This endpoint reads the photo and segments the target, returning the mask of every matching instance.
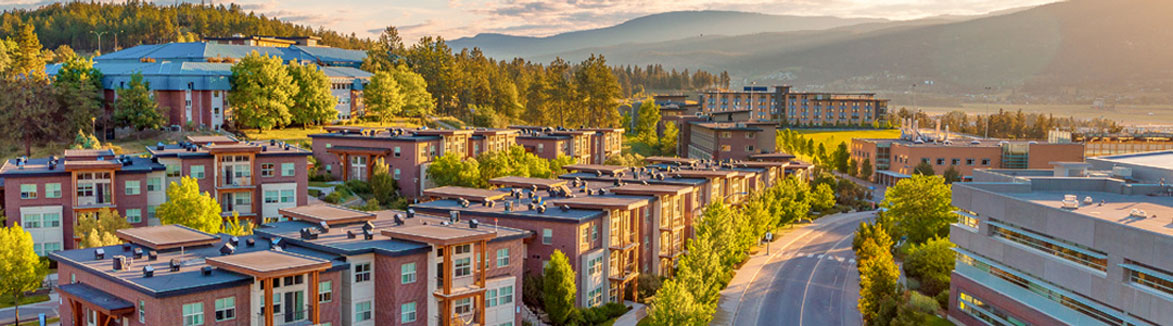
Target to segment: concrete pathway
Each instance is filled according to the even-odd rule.
[[[634,326],[638,324],[638,322],[647,316],[647,307],[643,304],[631,301],[625,301],[624,303],[632,309],[615,320],[614,326]]]

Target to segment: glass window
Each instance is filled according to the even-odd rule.
[[[264,192],[264,203],[268,204],[277,203],[278,203],[280,199],[279,196],[279,191],[268,190]]]
[[[148,218],[154,218],[156,217],[157,205],[151,205],[147,207],[147,214]]]
[[[281,203],[293,203],[294,201],[294,193],[295,191],[291,189],[286,189],[288,190],[281,190],[280,193],[280,199]]]
[[[406,263],[401,265],[401,284],[408,284],[416,282],[416,268],[415,263]]]
[[[125,209],[125,217],[128,222],[133,224],[142,222],[142,216],[141,209]]]
[[[553,235],[551,229],[543,229],[542,232],[542,243],[545,244],[552,244],[552,239]]]
[[[471,312],[473,307],[472,298],[466,298],[462,299],[455,300],[455,307],[454,309],[456,314],[466,314]]]
[[[1043,252],[1106,273],[1107,265],[1107,258],[1105,252],[1057,239],[1046,235],[1004,224],[1000,221],[995,221],[990,224],[990,231],[994,237],[1002,238]]]
[[[162,178],[156,177],[152,177],[147,179],[147,190],[148,192],[153,191],[158,191],[162,190]]]
[[[355,282],[363,282],[370,281],[371,277],[371,263],[363,263],[361,264],[356,264],[354,268],[355,270]]]
[[[41,215],[39,214],[29,213],[31,214],[25,214],[21,217],[22,223],[22,227],[26,229],[35,229],[41,227]]]
[[[230,320],[235,318],[235,297],[228,297],[215,300],[215,315],[216,321],[223,321]]]
[[[262,164],[261,165],[261,176],[264,177],[271,177],[274,175],[274,171],[275,165],[271,163],[264,163]]]
[[[462,258],[460,259],[456,259],[453,264],[455,277],[471,276],[471,258]]]
[[[971,316],[986,322],[991,325],[1000,326],[1026,326],[1031,324],[1018,320],[1005,311],[997,307],[989,305],[983,300],[965,292],[960,292],[958,296],[958,307],[962,311]]]
[[[1126,259],[1124,268],[1129,274],[1129,280],[1131,283],[1147,287],[1168,294],[1173,295],[1173,279],[1172,274],[1163,270],[1142,264]]]
[[[319,283],[318,295],[319,297],[318,299],[320,303],[330,302],[332,299],[332,281],[324,281]]]
[[[294,176],[295,174],[295,164],[293,163],[283,163],[282,162],[281,167],[282,176]]]
[[[190,169],[189,174],[192,177],[196,179],[203,179],[205,176],[204,166],[202,165],[193,165],[188,169]]]
[[[416,306],[415,302],[410,302],[401,305],[401,323],[415,322],[416,318]]]
[[[135,180],[129,180],[125,182],[125,195],[137,195],[141,193],[141,181]]]
[[[192,303],[190,304],[183,304],[182,309],[183,325],[188,326],[203,325],[204,318],[203,313],[203,303]]]
[[[366,321],[371,320],[372,316],[371,305],[371,301],[364,301],[355,304],[355,321]]]
[[[501,248],[496,251],[496,255],[497,267],[504,267],[509,265],[509,248]]]
[[[61,183],[46,183],[45,186],[46,194],[46,198],[61,198],[62,193],[61,190]]]
[[[20,188],[21,192],[20,194],[22,199],[34,199],[38,198],[37,191],[37,184],[21,184]]]
[[[181,174],[181,167],[178,163],[176,164],[171,164],[165,165],[166,171],[166,176],[169,177],[179,177]]]
[[[138,319],[140,323],[145,323],[145,301],[139,299],[138,304]],[[71,277],[73,276],[72,274]]]

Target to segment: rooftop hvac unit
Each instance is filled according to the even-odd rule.
[[[1129,217],[1138,218],[1145,218],[1147,217],[1147,213],[1145,211],[1138,209],[1132,209],[1130,212]]]
[[[1119,178],[1126,179],[1132,179],[1132,169],[1127,167],[1122,167],[1116,166],[1118,167],[1113,167],[1112,172],[1112,176]]]
[[[1083,204],[1086,205],[1090,205],[1094,202],[1091,196],[1085,196],[1085,197],[1083,200]]]
[[[1077,209],[1079,206],[1078,197],[1073,194],[1064,195],[1062,203],[1062,208],[1067,209]]]

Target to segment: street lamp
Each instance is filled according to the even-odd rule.
[[[112,32],[114,36],[114,46],[112,49],[112,51],[117,51],[119,50],[118,41],[118,34],[125,32],[123,31],[125,30],[120,30],[117,32]]]
[[[90,31],[90,33],[95,34],[97,37],[97,51],[100,52],[101,50],[101,36],[104,34],[108,33],[110,31],[98,32],[94,31]]]

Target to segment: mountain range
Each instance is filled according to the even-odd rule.
[[[809,89],[849,89],[899,93],[912,89],[954,94],[993,92],[1051,100],[1110,96],[1123,100],[1171,100],[1165,90],[1173,89],[1173,44],[1173,25],[1166,19],[1173,16],[1173,1],[1133,0],[1074,0],[975,17],[938,17],[908,21],[869,21],[818,28],[810,27],[779,31],[764,31],[735,35],[724,28],[705,22],[699,23],[730,34],[689,32],[674,40],[667,36],[635,42],[637,33],[628,31],[623,43],[583,42],[551,52],[538,46],[554,39],[569,39],[571,33],[510,44],[517,56],[543,62],[559,56],[573,62],[593,53],[604,54],[610,64],[627,65],[663,64],[666,68],[728,70],[738,83],[789,83]],[[634,28],[628,22],[611,28]],[[608,28],[575,33],[602,33]],[[673,12],[665,17],[685,17]],[[473,42],[453,43],[468,46]]]

